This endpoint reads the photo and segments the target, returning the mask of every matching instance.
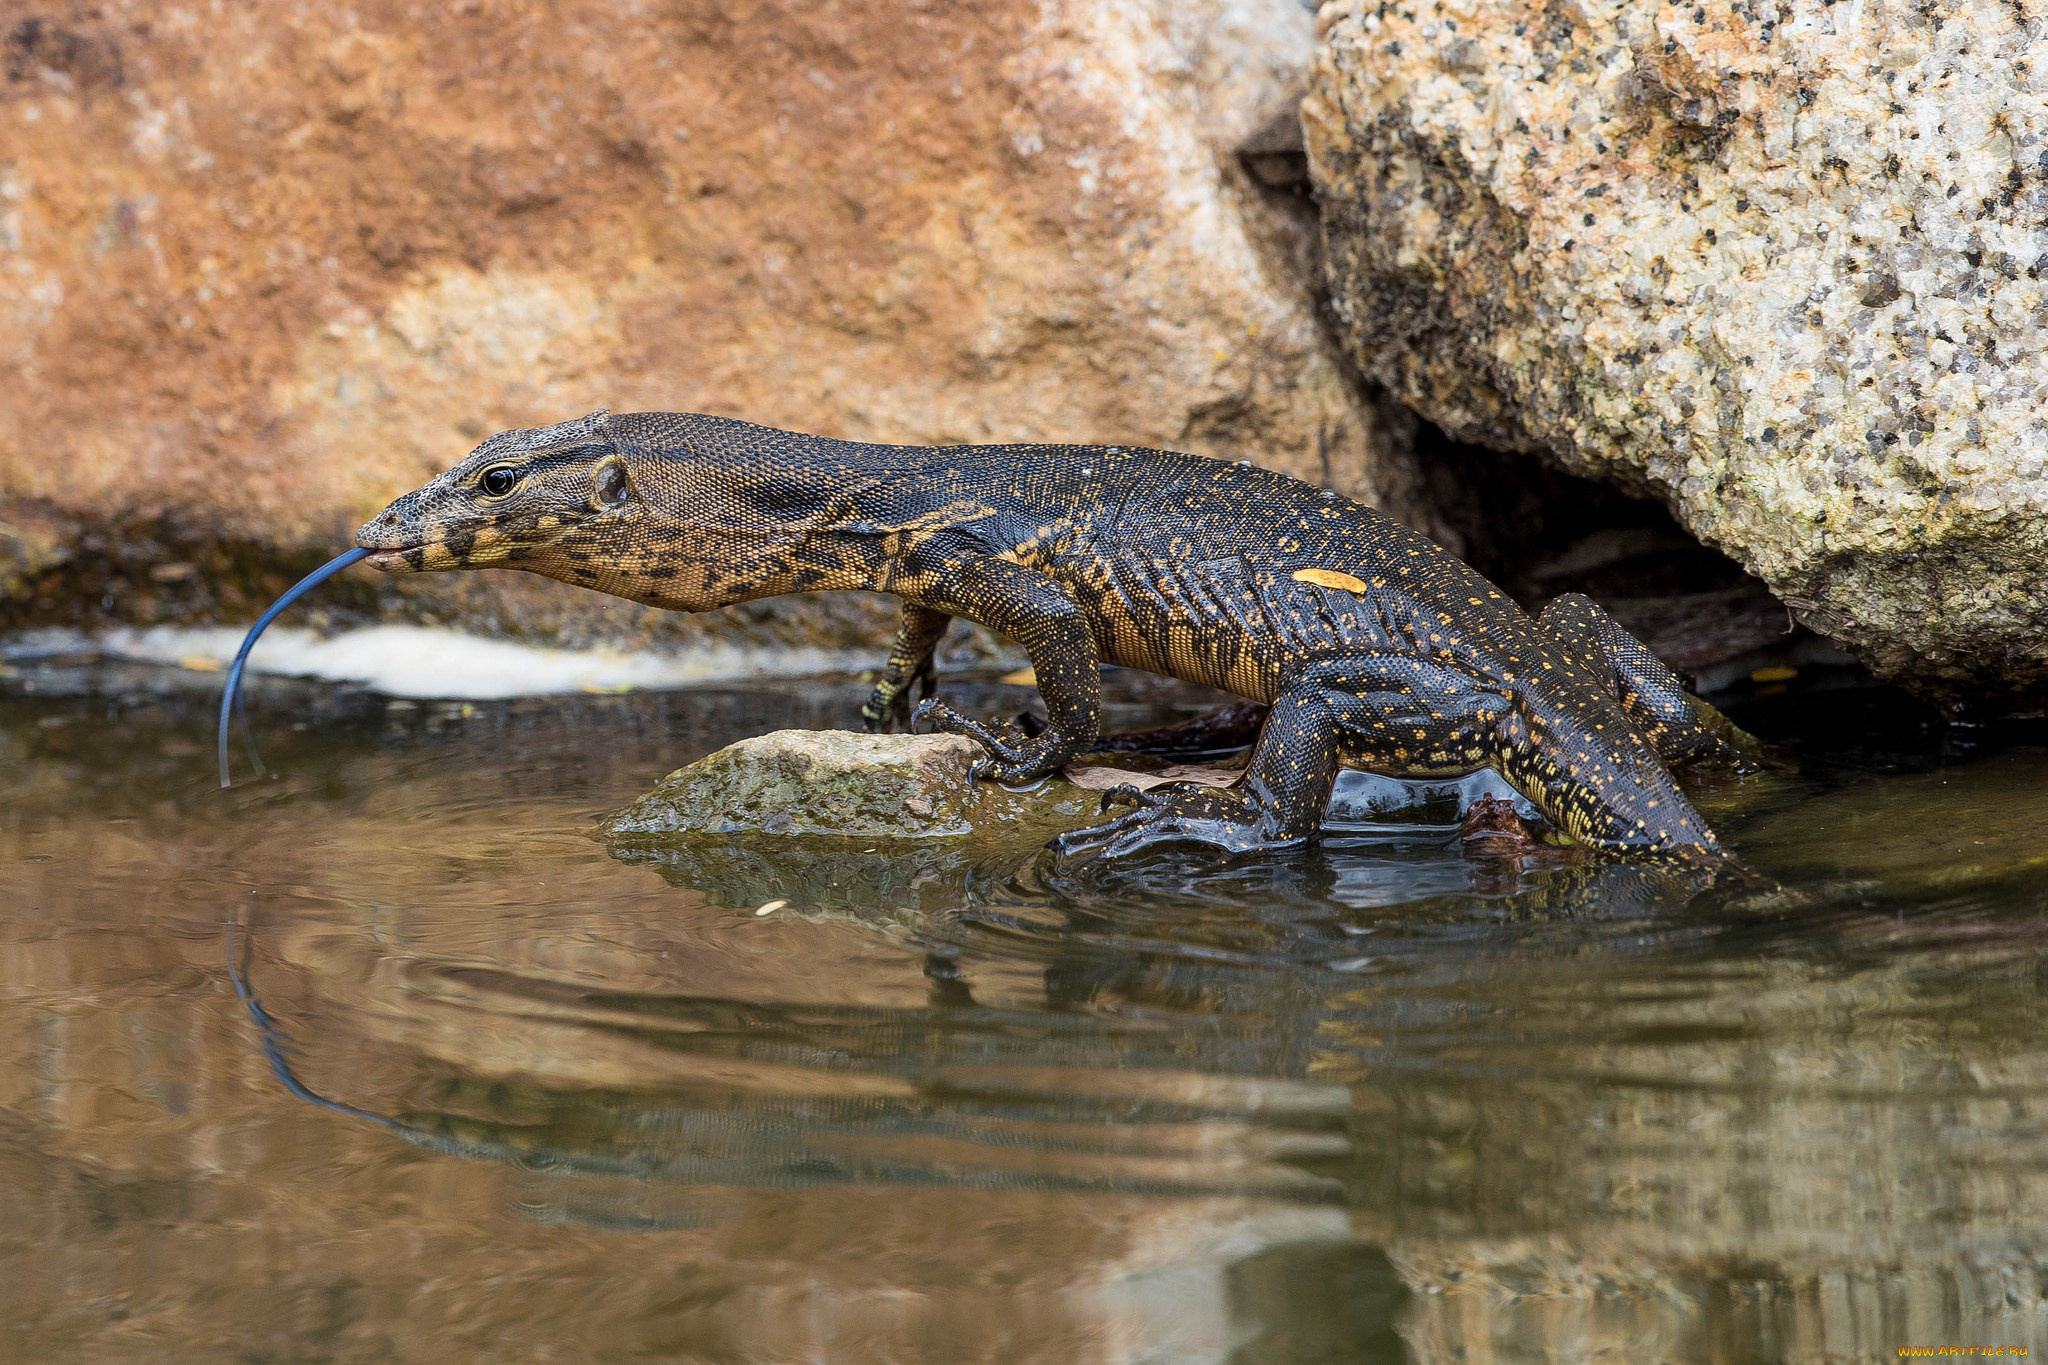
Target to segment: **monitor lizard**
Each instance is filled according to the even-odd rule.
[[[1491,767],[1575,841],[1620,854],[1720,860],[1718,840],[1675,782],[1667,762],[1736,757],[1707,711],[1654,656],[1587,597],[1564,596],[1534,618],[1469,566],[1416,532],[1358,502],[1259,466],[1132,446],[1026,444],[919,447],[848,442],[695,413],[594,414],[573,422],[493,435],[453,468],[395,501],[356,535],[370,565],[392,572],[513,567],[658,607],[693,612],[800,590],[870,589],[903,599],[902,629],[866,711],[871,727],[901,716],[951,618],[966,617],[1018,642],[1030,658],[1047,720],[1035,736],[998,731],[927,696],[913,720],[974,739],[987,751],[976,775],[1015,786],[1052,775],[1099,740],[1101,664],[1148,670],[1226,690],[1271,707],[1242,777],[1234,786],[1119,789],[1103,801],[1133,808],[1056,842],[1063,850],[1120,854],[1165,841],[1191,841],[1238,854],[1296,843],[1318,830],[1339,768],[1349,766],[1403,778],[1442,778]]]

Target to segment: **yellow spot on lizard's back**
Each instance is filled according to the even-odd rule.
[[[1294,580],[1312,583],[1319,586],[1362,594],[1368,591],[1367,584],[1353,575],[1334,570],[1311,568],[1296,571],[1291,575]]]

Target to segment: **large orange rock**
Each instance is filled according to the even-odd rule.
[[[1267,463],[1368,498],[1390,495],[1386,431],[1345,371],[1315,315],[1313,234],[1287,204],[1246,177],[1233,150],[1291,104],[1313,49],[1312,16],[1294,0],[1017,0],[879,5],[606,0],[317,7],[253,0],[213,12],[118,0],[86,9],[0,4],[7,48],[0,125],[0,619],[236,619],[291,571],[343,546],[357,523],[500,427],[552,422],[599,406],[704,410],[852,438],[915,442],[1066,438],[1156,444]],[[560,637],[597,618],[573,591],[497,574],[489,585],[428,579],[380,602],[416,614],[452,601],[468,623]],[[824,617],[755,612],[801,635]],[[875,611],[834,618],[866,630]]]

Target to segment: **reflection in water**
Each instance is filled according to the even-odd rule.
[[[1443,794],[1403,815],[1377,796],[1318,849],[1227,867],[1164,852],[1117,865],[895,846],[723,841],[614,857],[583,831],[680,760],[773,725],[846,723],[862,697],[857,685],[412,709],[272,684],[256,699],[278,777],[224,794],[209,790],[205,711],[140,672],[115,681],[53,671],[0,712],[0,1251],[19,1358],[594,1359],[1008,1361],[1727,1360],[1894,1358],[1902,1345],[2045,1345],[2039,1265],[2048,1218],[2048,1032],[2042,1006],[2048,753],[2015,747],[1940,761],[1908,754],[1703,794],[1730,843],[1786,894],[1733,894],[1669,869],[1593,864],[1513,870],[1466,863]],[[1124,723],[1172,717],[1126,697]]]
[[[289,1059],[288,1049],[277,1021],[261,1004],[249,982],[244,951],[247,935],[231,923],[226,934],[226,960],[229,977],[237,998],[243,1003],[256,1034],[258,1044],[279,1083],[294,1097],[333,1113],[364,1120],[392,1130],[404,1132],[403,1126],[391,1118],[329,1099],[312,1091],[297,1076]],[[237,699],[231,692],[223,706]]]

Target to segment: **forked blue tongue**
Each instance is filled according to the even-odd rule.
[[[261,634],[280,613],[317,585],[368,556],[371,551],[356,547],[337,557],[305,577],[279,597],[259,618],[247,634],[227,673],[219,719],[217,749],[221,788],[231,787],[228,750],[231,717],[239,701],[241,683],[247,659]]]

